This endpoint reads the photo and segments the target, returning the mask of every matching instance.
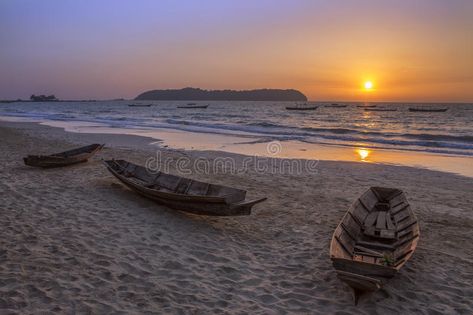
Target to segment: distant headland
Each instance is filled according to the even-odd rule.
[[[307,101],[307,97],[299,91],[292,89],[268,89],[246,90],[236,91],[238,90],[205,90],[197,88],[184,88],[182,89],[154,90],[147,91],[137,96],[134,100],[191,100],[196,101],[200,100],[211,101]]]

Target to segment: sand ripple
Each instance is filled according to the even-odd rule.
[[[40,170],[23,166],[19,158],[28,152],[53,150],[54,145],[68,145],[58,140],[37,140],[11,129],[0,128],[3,137],[0,148],[0,313],[25,314],[29,313],[106,314],[154,313],[317,314],[399,314],[415,313],[434,314],[471,314],[473,307],[473,264],[471,205],[473,201],[471,179],[421,170],[347,163],[321,162],[319,173],[302,175],[303,185],[299,183],[301,177],[263,176],[250,173],[231,176],[217,175],[208,177],[223,183],[236,185],[269,197],[269,201],[258,206],[251,217],[235,218],[205,218],[168,210],[138,196],[116,183],[97,159],[85,164],[62,169]],[[350,292],[336,277],[328,256],[328,244],[334,228],[352,201],[370,185],[399,186],[406,190],[421,223],[422,236],[417,252],[399,275],[380,291],[362,299],[357,307],[353,305]],[[122,149],[105,149],[102,156],[125,156],[137,162],[144,162],[145,153]],[[43,127],[34,127],[35,135],[52,131]],[[84,141],[86,135],[75,135],[77,141]]]

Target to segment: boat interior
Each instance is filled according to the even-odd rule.
[[[336,257],[350,260],[382,265],[396,268],[402,266],[408,256],[413,251],[412,242],[419,234],[416,217],[413,216],[404,194],[399,190],[373,187],[360,197],[346,214],[335,232],[334,239],[336,244],[332,244],[332,255]]]
[[[238,200],[244,200],[246,193],[246,191],[224,186],[212,184],[161,172],[150,172],[144,167],[122,160],[114,160],[107,164],[119,174],[134,182],[139,185],[149,189],[158,190],[164,192],[177,194],[201,196],[216,197],[227,197],[231,195],[239,195]]]
[[[88,146],[75,149],[59,153],[53,154],[50,156],[56,157],[60,157],[65,158],[76,155],[86,153],[91,153],[99,147],[102,146],[99,144],[93,144]]]

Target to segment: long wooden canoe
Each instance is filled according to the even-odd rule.
[[[202,215],[227,216],[247,215],[251,214],[251,208],[256,204],[266,200],[266,198],[262,198],[253,200],[245,200],[246,196],[246,191],[225,186],[207,183],[161,172],[153,172],[144,167],[132,163],[124,160],[109,160],[103,162],[108,170],[125,185],[134,191],[146,197],[176,210],[180,210]]]
[[[183,105],[181,106],[177,106],[177,108],[182,109],[204,109],[208,108],[209,105]]]
[[[403,192],[397,189],[378,187],[371,187],[355,201],[344,216],[333,234],[330,247],[330,256],[339,278],[353,289],[356,303],[359,295],[365,292],[376,291],[390,278],[394,276],[409,259],[415,250],[419,239],[419,226],[416,217],[411,209]]]
[[[85,162],[95,154],[103,148],[104,144],[93,144],[87,146],[59,153],[48,155],[29,155],[23,159],[25,164],[30,166],[46,168],[59,167]]]
[[[319,107],[317,106],[308,107],[296,106],[288,106],[284,108],[286,108],[286,110],[287,110],[304,111],[311,110],[315,110]]]
[[[127,106],[132,107],[149,107],[152,105],[150,104],[130,104]]]
[[[447,108],[434,109],[426,108],[414,108],[410,107],[409,110],[411,112],[435,112],[433,113],[440,112],[445,112],[449,109]]]

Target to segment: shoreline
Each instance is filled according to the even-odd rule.
[[[201,173],[194,172],[185,176],[248,190],[249,197],[268,197],[267,201],[256,206],[249,217],[218,218],[192,215],[163,207],[126,189],[100,163],[100,158],[123,158],[143,165],[155,153],[147,138],[130,136],[70,133],[61,129],[35,124],[2,123],[0,129],[3,138],[0,144],[0,186],[1,190],[0,233],[0,305],[10,313],[17,314],[37,312],[146,313],[164,312],[203,313],[337,313],[413,313],[422,308],[427,313],[469,313],[473,307],[470,280],[473,276],[471,258],[473,254],[471,209],[473,185],[471,179],[463,176],[416,168],[367,163],[319,161],[314,172],[304,171],[299,174],[260,172],[251,166],[244,172],[232,174],[212,171]],[[329,243],[335,228],[353,201],[370,186],[397,187],[405,191],[421,227],[419,247],[404,268],[379,291],[364,297],[354,306],[350,290],[337,277],[329,258]],[[92,142],[109,143],[107,147],[87,163],[63,168],[43,170],[24,166],[21,158],[27,154],[55,152]],[[178,174],[177,160],[183,156],[192,161],[202,157],[212,161],[220,157],[232,157],[240,166],[245,156],[230,153],[203,151],[183,151],[161,148],[162,157],[171,161],[169,172]],[[269,163],[268,159],[256,158],[255,162]]]
[[[247,156],[289,159],[302,159],[351,162],[413,167],[438,171],[470,177],[473,177],[473,157],[467,156],[418,151],[387,149],[378,149],[361,145],[357,147],[333,144],[319,144],[303,142],[295,140],[281,141],[271,141],[263,137],[258,140],[246,138],[244,133],[239,136],[200,132],[193,132],[174,129],[130,129],[110,127],[104,124],[78,121],[19,121],[18,117],[9,120],[5,117],[0,117],[0,123],[32,123],[62,129],[66,132],[85,134],[107,134],[119,136],[134,136],[141,137],[151,140],[148,142],[157,144],[164,148],[187,151],[202,151],[230,153],[239,154]]]

